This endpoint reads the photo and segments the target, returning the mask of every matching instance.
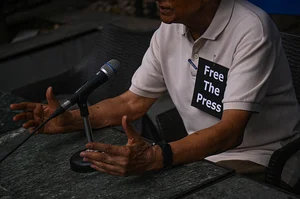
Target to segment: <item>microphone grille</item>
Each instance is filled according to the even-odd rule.
[[[108,76],[108,78],[114,77],[116,75],[117,71],[118,70],[120,66],[120,62],[118,60],[114,59],[112,59],[102,66],[101,70]]]

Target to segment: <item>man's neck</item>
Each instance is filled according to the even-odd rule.
[[[186,25],[189,28],[190,32],[191,35],[194,40],[196,40],[201,37],[208,28],[212,21],[217,11],[221,0],[211,0],[207,2],[205,6],[194,15],[190,17],[187,21],[182,24]]]

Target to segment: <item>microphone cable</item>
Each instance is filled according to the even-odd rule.
[[[115,76],[116,75],[116,71],[120,66],[120,62],[117,60],[113,59],[103,65],[100,70],[96,75],[90,82],[88,81],[73,94],[71,98],[64,102],[61,106],[57,108],[53,114],[35,129],[34,131],[12,150],[2,158],[0,159],[0,163],[2,162],[16,150],[21,146],[29,139],[50,120],[54,118],[64,112],[74,104],[80,99],[81,95],[90,93],[101,84],[105,83],[108,79]]]
[[[15,151],[20,147],[34,135],[39,130],[49,121],[55,117],[56,117],[56,115],[52,115],[41,124],[28,136],[20,143],[12,150],[3,157],[0,160],[0,164]]]

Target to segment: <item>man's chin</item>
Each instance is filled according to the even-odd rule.
[[[172,17],[160,16],[161,21],[164,23],[169,24],[176,23],[176,20]]]

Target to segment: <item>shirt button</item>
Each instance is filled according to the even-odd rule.
[[[194,59],[198,59],[199,57],[198,53],[197,55],[196,53],[194,56]]]

